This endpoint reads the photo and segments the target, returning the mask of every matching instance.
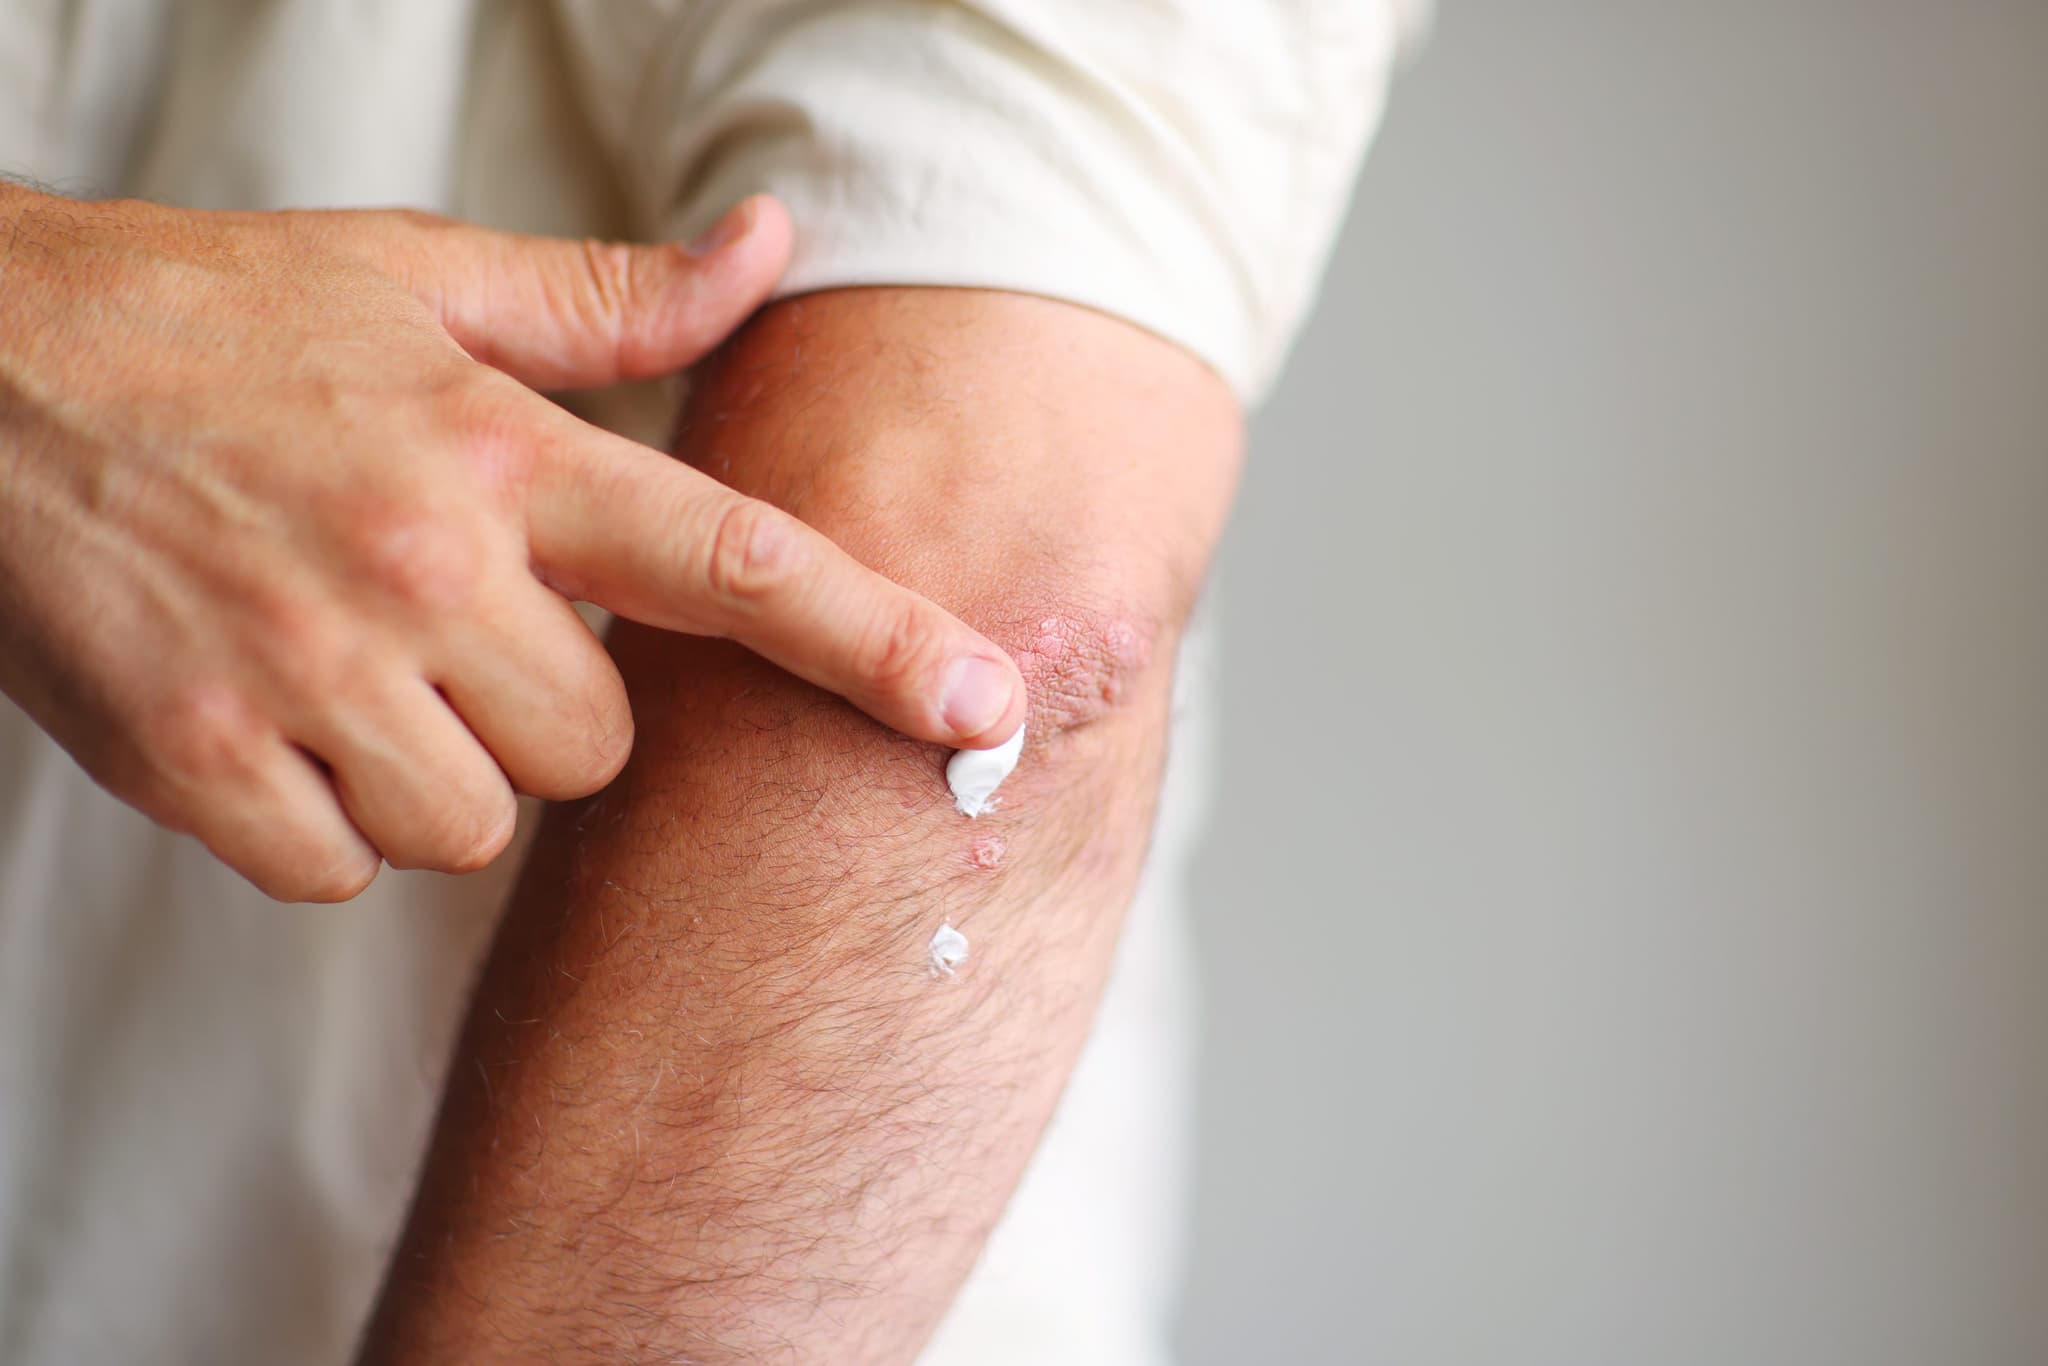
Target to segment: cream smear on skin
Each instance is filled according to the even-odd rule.
[[[949,761],[946,770],[947,779],[957,810],[973,819],[994,807],[994,792],[1016,767],[1025,736],[1025,727],[1021,724],[1015,734],[1003,744],[991,749],[957,751]]]
[[[960,964],[966,961],[969,954],[969,943],[965,936],[948,922],[943,925],[933,936],[928,947],[930,972],[934,978],[953,978]]]
[[[994,792],[1016,767],[1024,741],[1025,728],[1021,725],[1009,740],[993,749],[956,751],[946,767],[947,781],[957,809],[969,818],[977,817],[995,806]],[[969,954],[969,941],[947,921],[933,935],[928,946],[928,961],[932,977],[951,979]],[[1002,855],[999,840],[977,852],[977,866],[993,867]]]

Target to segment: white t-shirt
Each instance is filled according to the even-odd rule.
[[[1310,296],[1414,3],[1363,0],[555,0],[555,4],[441,0],[14,0],[0,24],[0,168],[81,196],[129,194],[202,208],[412,204],[522,231],[643,237],[692,235],[747,192],[772,190],[790,207],[799,234],[786,293],[860,284],[977,285],[1067,298],[1126,318],[1190,348],[1254,399],[1271,377]],[[101,791],[11,704],[0,704],[0,1366],[94,1363],[324,1363],[345,1361],[401,1222],[467,989],[517,859],[467,879],[387,871],[362,899],[340,908],[272,905],[189,839],[163,832]],[[1173,900],[1202,745],[1180,736],[1157,845],[1098,1027],[1041,1152],[926,1363],[1159,1362],[1171,1275],[1185,1005]]]

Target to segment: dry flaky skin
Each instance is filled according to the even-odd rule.
[[[1218,379],[1163,342],[1098,315],[1051,302],[972,291],[846,291],[783,303],[757,320],[700,380],[680,441],[685,458],[821,527],[860,558],[928,594],[1014,652],[1032,689],[1031,736],[999,809],[970,825],[953,811],[942,776],[946,750],[893,736],[849,708],[731,646],[622,627],[612,639],[640,727],[636,751],[618,783],[592,801],[554,810],[483,978],[411,1222],[366,1348],[366,1361],[907,1362],[934,1328],[1011,1192],[1083,1040],[1144,852],[1164,753],[1174,648],[1228,504],[1241,442],[1236,408]],[[955,981],[933,979],[927,946],[948,919],[974,943]]]

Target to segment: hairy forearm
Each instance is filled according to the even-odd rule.
[[[952,809],[942,775],[945,751],[893,737],[850,709],[728,645],[621,629],[612,644],[632,693],[640,737],[625,775],[597,800],[553,812],[484,975],[413,1218],[372,1333],[371,1358],[907,1362],[936,1324],[1017,1180],[1084,1037],[1144,852],[1164,749],[1175,646],[1228,499],[1238,448],[1236,413],[1217,380],[1165,344],[1085,311],[1035,300],[952,291],[867,291],[799,300],[770,311],[702,378],[685,425],[682,454],[739,487],[790,507],[872,564],[937,599],[1014,652],[1033,692],[1027,748],[995,811],[971,822]],[[973,955],[953,979],[932,972],[927,945],[947,921],[969,937]]]

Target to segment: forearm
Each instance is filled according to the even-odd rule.
[[[1083,1038],[1142,859],[1164,747],[1175,645],[1229,497],[1239,434],[1221,384],[1165,344],[1078,309],[1006,296],[875,290],[783,304],[749,330],[698,387],[682,451],[721,478],[792,509],[866,560],[955,610],[1014,652],[1033,691],[1028,745],[996,811],[969,822],[947,800],[941,750],[895,738],[848,708],[728,646],[635,630],[614,637],[640,731],[628,771],[598,800],[554,812],[486,971],[412,1223],[379,1315],[370,1356],[393,1361],[478,1358],[907,1361],[935,1325],[1021,1172]],[[931,971],[927,945],[948,920],[970,939],[973,955],[955,979]]]

